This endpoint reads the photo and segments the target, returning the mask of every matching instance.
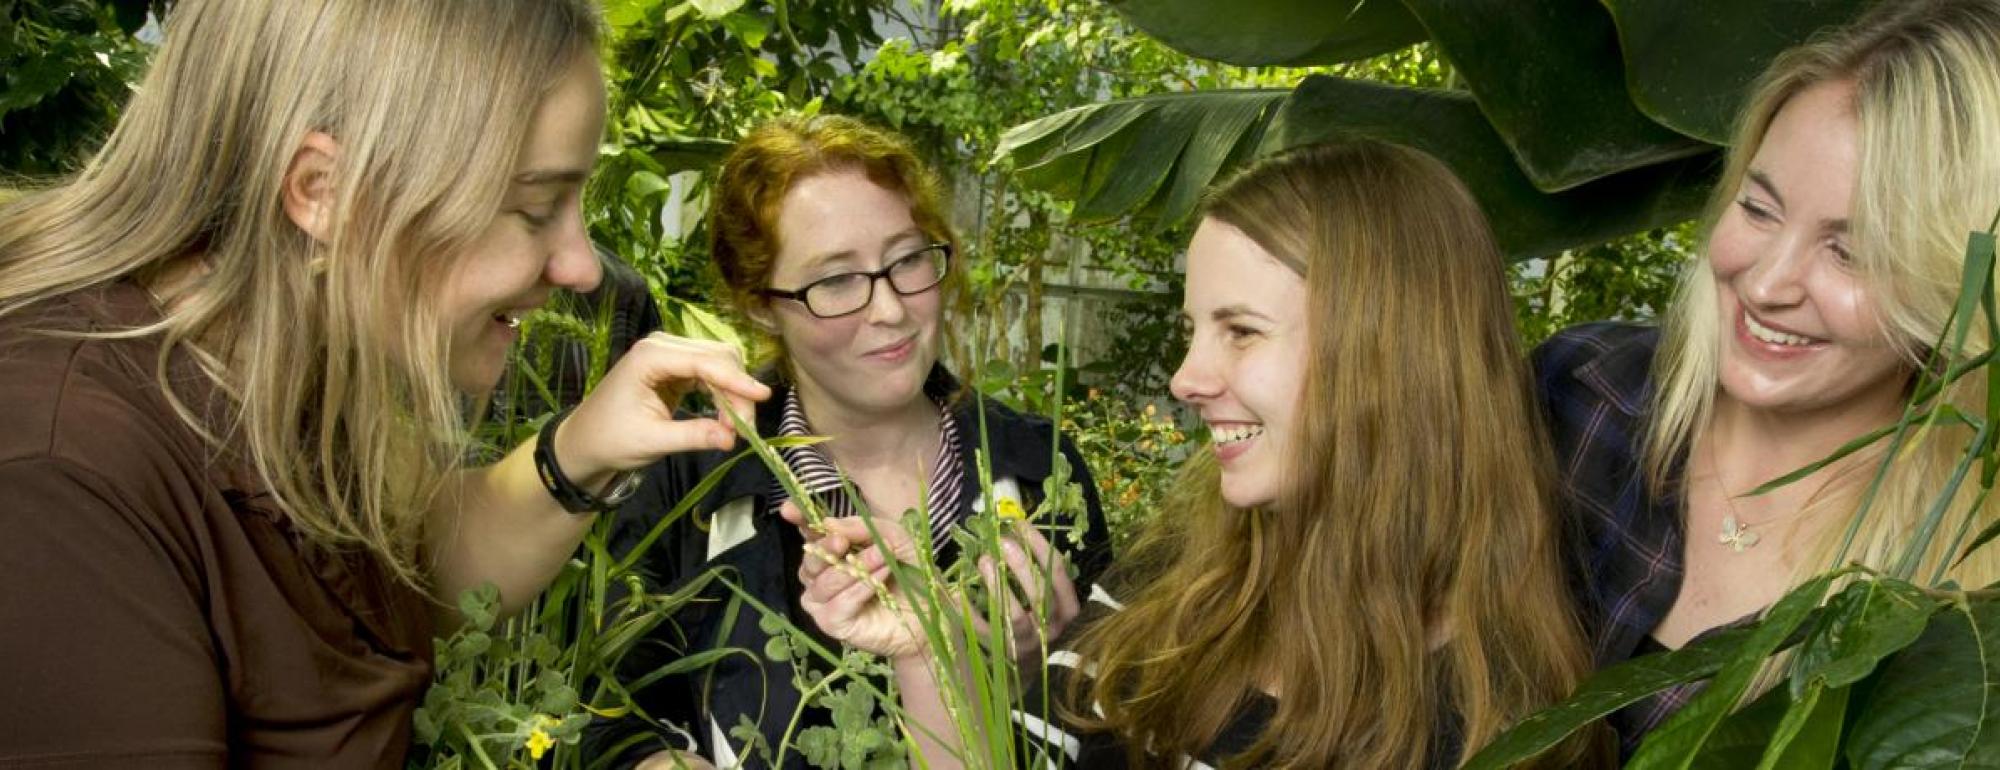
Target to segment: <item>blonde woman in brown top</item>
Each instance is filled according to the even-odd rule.
[[[488,468],[464,469],[468,406],[496,383],[520,318],[558,289],[589,289],[600,277],[581,219],[578,193],[596,155],[605,112],[594,7],[580,0],[506,2],[463,0],[181,0],[167,16],[158,57],[105,146],[76,177],[0,207],[0,512],[7,545],[0,566],[0,763],[135,767],[401,767],[411,711],[430,677],[432,614],[452,622],[439,598],[491,581],[508,609],[519,608],[552,579],[598,511],[615,501],[618,475],[670,452],[731,444],[730,430],[713,420],[673,420],[671,395],[703,386],[744,412],[766,392],[728,351],[660,337],[639,343],[567,419]]]

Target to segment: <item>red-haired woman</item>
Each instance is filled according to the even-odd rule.
[[[939,362],[956,247],[936,179],[902,138],[852,119],[822,116],[772,121],[749,133],[723,162],[710,213],[713,255],[737,313],[760,340],[759,367],[774,391],[753,416],[760,435],[828,435],[826,443],[782,453],[791,471],[833,516],[857,513],[841,484],[851,480],[869,511],[891,514],[917,508],[926,494],[940,564],[954,558],[949,532],[982,507],[975,461],[983,424],[996,494],[1032,506],[1053,466],[1054,427],[1047,421],[968,396]],[[783,609],[801,628],[812,628],[796,581],[804,540],[778,513],[788,498],[769,469],[753,461],[737,464],[689,516],[673,524],[641,560],[655,590],[670,590],[711,569],[721,569],[767,606]],[[692,729],[696,751],[720,765],[764,766],[782,752],[781,766],[802,766],[797,750],[777,751],[801,698],[788,663],[725,657],[711,670],[663,679],[635,693],[637,703],[649,716]],[[695,601],[627,657],[626,680],[678,658],[717,646],[762,651],[768,638],[751,612],[722,628],[728,594],[711,587],[712,602]],[[650,467],[638,495],[622,509],[616,547],[630,548],[728,455],[691,451]],[[593,724],[588,740],[600,752],[618,754],[614,766],[670,766],[685,743],[629,717]],[[1110,555],[1102,516],[1084,460],[1066,437],[1060,448],[1087,498],[1088,534],[1080,552],[1068,555],[1088,578],[1100,569]],[[888,656],[904,686],[926,686],[931,675],[919,649],[906,648]],[[1038,556],[1041,568],[1061,575],[1063,555],[1030,531],[1021,544]],[[1014,635],[1023,654],[1040,654],[1034,624],[1025,608],[1014,616]],[[1069,588],[1047,609],[1057,631],[1078,611],[1075,591]],[[728,732],[747,718],[762,734],[765,752],[749,752]]]

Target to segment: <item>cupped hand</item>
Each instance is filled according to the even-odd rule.
[[[921,625],[894,579],[890,557],[906,563],[915,559],[916,544],[899,522],[885,518],[844,517],[823,519],[818,532],[807,526],[797,506],[789,501],[781,507],[781,515],[804,532],[808,545],[798,574],[803,587],[801,606],[824,634],[847,645],[894,660],[923,655],[927,647]]]
[[[1060,636],[1080,612],[1080,602],[1064,556],[1027,522],[1017,522],[1013,530],[1000,538],[1005,573],[1002,577],[999,563],[990,555],[981,555],[977,564],[988,591],[1002,602],[1010,655],[1017,661],[1025,662],[1038,659],[1045,654],[1046,645]],[[990,627],[984,614],[986,607],[974,606],[970,622],[981,639],[990,638]]]
[[[734,411],[745,423],[755,423],[754,403],[770,397],[771,389],[748,374],[739,350],[725,343],[684,338],[657,332],[634,344],[557,429],[555,455],[565,475],[589,489],[601,484],[616,472],[643,467],[668,454],[701,449],[729,449],[735,445],[736,432],[726,410]],[[675,418],[681,399],[698,388],[710,394],[719,411],[716,417]]]

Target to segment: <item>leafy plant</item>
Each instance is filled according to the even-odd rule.
[[[1519,258],[1541,256],[1691,219],[1698,211],[1742,91],[1774,54],[1828,24],[1853,18],[1868,0],[1809,3],[1646,3],[1635,0],[1557,0],[1527,4],[1497,0],[1373,0],[1344,4],[1345,14],[1307,0],[1247,0],[1218,15],[1205,0],[1116,0],[1108,4],[1148,34],[1189,55],[1242,65],[1320,65],[1358,61],[1423,41],[1452,66],[1449,87],[1394,87],[1318,72],[1293,85],[1130,97],[1070,109],[1015,127],[996,153],[1011,159],[1024,184],[1075,201],[1080,220],[1133,215],[1172,224],[1187,215],[1192,201],[1217,178],[1255,157],[1347,135],[1411,145],[1437,155],[1465,179],[1493,222],[1504,249]]]
[[[0,1],[0,179],[10,175],[41,177],[73,171],[108,133],[131,88],[143,71],[150,47],[134,36],[154,10],[164,13],[167,3],[142,0],[59,0],[48,2]]]

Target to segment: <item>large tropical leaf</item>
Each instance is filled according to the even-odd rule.
[[[1108,0],[1133,25],[1174,48],[1192,56],[1245,66],[1279,65],[1294,66],[1329,64],[1369,57],[1419,42],[1425,34],[1413,16],[1396,0],[1232,0],[1224,5],[1213,0]]]
[[[1077,108],[1016,127],[1004,135],[997,151],[1000,157],[1011,157],[1023,183],[1072,198],[1078,203],[1074,215],[1083,219],[1105,219],[1136,211],[1168,224],[1185,218],[1217,175],[1251,155],[1271,115],[1292,93],[1284,90],[1233,90],[1151,96]]]
[[[1322,141],[1362,137],[1405,145],[1430,153],[1451,166],[1479,200],[1504,251],[1515,259],[1539,256],[1689,219],[1698,214],[1712,181],[1715,157],[1709,154],[1643,167],[1552,194],[1539,191],[1514,161],[1514,156],[1470,96],[1460,92],[1387,86],[1370,82],[1315,76],[1304,81],[1282,107],[1262,142],[1265,153]]]
[[[1739,0],[1601,0],[1614,18],[1624,59],[1628,88],[1639,109],[1657,121],[1683,133],[1717,144],[1728,143],[1735,116],[1750,85],[1780,51],[1805,40],[1821,28],[1849,21],[1877,0],[1793,0],[1754,2]]]
[[[1185,218],[1207,185],[1254,157],[1316,142],[1366,138],[1411,146],[1439,157],[1467,182],[1491,220],[1502,248],[1513,258],[1528,258],[1688,219],[1700,211],[1715,162],[1710,154],[1640,168],[1553,194],[1539,191],[1514,162],[1513,155],[1470,97],[1461,92],[1404,88],[1315,75],[1290,92],[1267,90],[1199,92],[1138,98],[1082,107],[1019,126],[1005,135],[998,153],[1012,158],[1024,184],[1076,200],[1075,216],[1085,221],[1136,213],[1169,224]]]
[[[1921,638],[1885,663],[1870,696],[1853,723],[1845,754],[1854,770],[1893,768],[2000,768],[2000,602],[1975,600],[1953,606],[1934,620]]]
[[[1714,147],[1672,131],[1641,114],[1628,96],[1612,17],[1594,0],[1404,0],[1423,25],[1440,53],[1450,60],[1482,110],[1538,189],[1557,192],[1622,171],[1708,152]]]

